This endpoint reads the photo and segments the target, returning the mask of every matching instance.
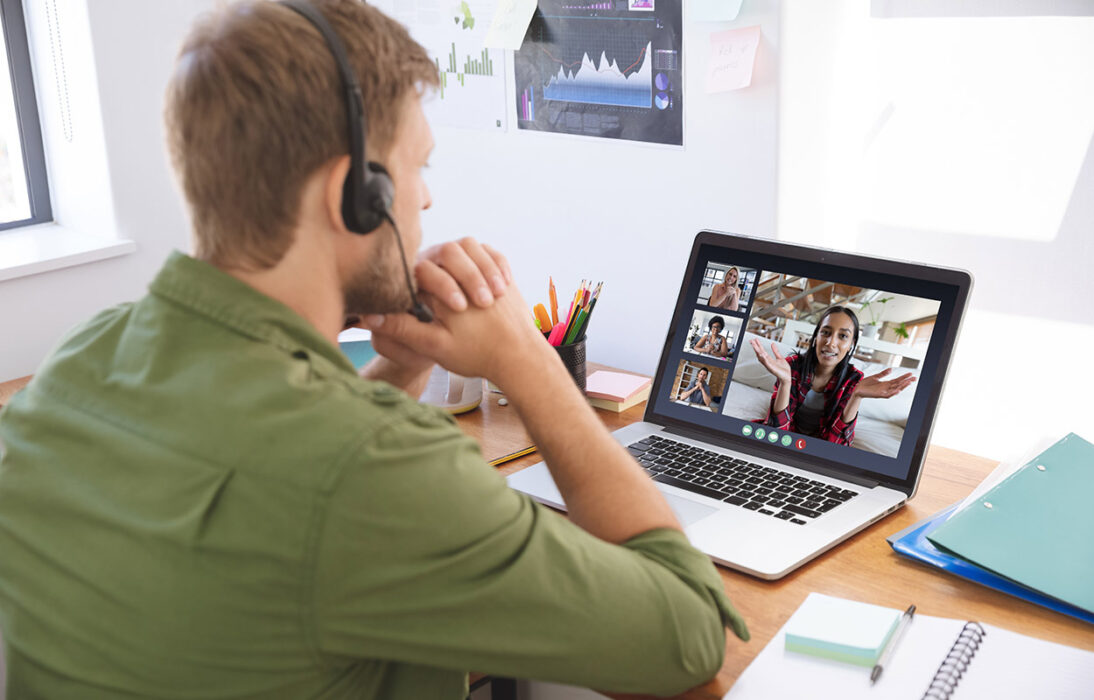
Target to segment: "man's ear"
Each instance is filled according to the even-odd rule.
[[[327,178],[324,184],[324,204],[323,209],[327,217],[330,227],[336,231],[349,233],[342,215],[342,204],[345,183],[352,162],[348,154],[334,159],[333,164],[328,170]]]

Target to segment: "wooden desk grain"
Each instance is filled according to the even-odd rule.
[[[884,538],[967,496],[997,465],[994,461],[945,448],[931,447],[917,494],[907,505],[781,579],[772,583],[719,566],[727,593],[747,622],[753,638],[747,644],[728,634],[725,662],[716,679],[679,697],[689,700],[720,698],[808,595],[812,591],[903,609],[913,602],[921,614],[985,622],[1030,636],[1094,651],[1094,626],[897,556]],[[481,409],[458,419],[463,430],[480,440],[487,460],[509,453],[531,444],[512,406],[498,406],[499,394],[488,394]],[[644,403],[621,414],[596,411],[610,431],[642,419]],[[511,474],[541,460],[535,453],[498,467],[503,474]]]

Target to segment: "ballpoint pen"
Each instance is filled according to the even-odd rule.
[[[875,683],[878,678],[887,664],[893,652],[914,615],[916,607],[914,604],[909,606],[903,615],[899,624],[872,670],[870,676],[871,684]]]

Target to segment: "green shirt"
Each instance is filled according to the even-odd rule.
[[[69,334],[0,418],[0,621],[8,664],[8,697],[349,698],[464,698],[469,670],[626,692],[676,693],[713,675],[724,654],[724,623],[748,638],[713,566],[676,531],[651,530],[618,547],[599,540],[509,488],[450,417],[386,384],[362,380],[342,353],[292,310],[207,264],[173,253],[142,300],[107,310]]]

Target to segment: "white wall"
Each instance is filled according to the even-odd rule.
[[[971,270],[975,286],[932,442],[1002,459],[1020,457],[1033,445],[1072,430],[1094,439],[1094,409],[1088,397],[1092,384],[1082,367],[1089,348],[1094,347],[1094,275],[1094,91],[1094,17],[979,17],[872,19],[870,0],[784,0],[780,133],[779,238]],[[1020,9],[1047,8],[1052,3],[1025,3]]]
[[[29,374],[66,330],[104,307],[139,297],[171,248],[189,248],[189,226],[171,177],[162,136],[162,96],[178,45],[196,13],[213,4],[205,0],[174,0],[170,2],[56,0],[55,27],[64,43],[63,75],[55,66],[48,22],[53,0],[25,4],[35,73],[58,222],[92,236],[132,239],[139,249],[133,254],[0,283],[0,381]],[[66,87],[71,123],[66,125],[62,118]]]
[[[598,361],[649,374],[655,370],[694,235],[704,227],[769,237],[775,234],[778,52],[779,25],[777,0],[748,1],[734,24],[689,23],[685,13],[685,147],[681,149],[515,130],[514,119],[507,134],[438,128],[429,179],[435,206],[425,217],[427,242],[470,234],[494,244],[509,256],[518,282],[529,304],[547,301],[547,277],[553,274],[561,299],[575,291],[582,277],[606,282],[589,330],[589,354]],[[752,87],[739,91],[713,95],[705,94],[706,61],[710,32],[760,23],[763,33]],[[491,192],[482,193],[480,183],[484,177],[491,180]],[[516,103],[509,86],[510,104]]]
[[[1094,259],[1089,235],[1094,223],[1094,148],[1088,140],[1078,155],[1059,169],[1074,173],[1054,230],[1021,237],[927,229],[882,220],[864,204],[864,188],[877,173],[863,149],[864,142],[880,143],[889,122],[873,81],[877,78],[863,52],[867,46],[868,0],[815,3],[804,0],[747,2],[735,27],[760,22],[765,29],[753,88],[710,97],[703,92],[707,35],[721,25],[687,25],[687,147],[672,149],[517,132],[501,135],[439,128],[430,179],[436,205],[426,216],[427,242],[472,233],[508,252],[529,302],[545,297],[546,275],[551,273],[564,291],[583,277],[606,280],[605,292],[590,334],[591,357],[639,372],[653,371],[693,232],[708,227],[969,268],[978,280],[935,435],[938,443],[998,457],[1013,454],[1036,437],[1074,427],[1091,432],[1092,415],[1074,359],[1094,342],[1094,315],[1085,301],[1094,295],[1094,279],[1085,270]],[[195,15],[213,4],[212,0],[82,2],[57,0],[61,27],[69,37],[90,27],[91,76],[101,99],[76,121],[75,142],[87,139],[86,169],[52,173],[83,197],[82,208],[59,202],[63,223],[116,229],[97,233],[134,239],[139,251],[127,256],[0,283],[0,322],[3,328],[0,380],[30,373],[63,331],[105,306],[139,296],[171,248],[188,248],[188,224],[169,171],[162,139],[162,94],[178,43]],[[58,100],[41,3],[30,3],[31,32],[49,150],[66,148],[60,123],[48,108]],[[1016,76],[981,74],[984,82],[1014,80],[1027,87],[1041,73],[1061,79],[1057,54],[1028,56],[1028,72]],[[1085,53],[1079,53],[1065,76],[1078,85],[1094,82]],[[75,71],[81,64],[80,42],[73,41],[68,66]],[[481,175],[497,180],[487,194],[475,189]],[[1085,24],[1077,37],[1094,46]],[[95,122],[101,122],[101,144],[95,145]],[[1035,95],[1054,95],[1049,82]]]
[[[430,175],[435,207],[426,215],[426,243],[470,234],[495,244],[510,256],[518,281],[529,300],[546,301],[546,275],[554,275],[562,296],[586,276],[606,283],[590,335],[590,354],[599,360],[649,374],[654,369],[693,235],[704,226],[771,237],[775,230],[776,99],[778,26],[776,0],[748,2],[734,27],[762,23],[763,34],[753,86],[738,92],[707,96],[704,89],[708,35],[725,24],[688,25],[685,47],[686,99],[685,149],[676,149],[512,131],[503,135],[442,128],[436,131],[437,146]],[[82,3],[77,0],[57,0],[62,15],[89,15],[117,234],[137,241],[140,250],[133,255],[0,284],[0,306],[5,330],[18,340],[0,354],[0,379],[30,373],[62,332],[102,307],[139,296],[170,248],[188,248],[188,226],[170,175],[162,140],[161,99],[178,43],[196,14],[214,3],[209,0],[151,3],[134,0]],[[47,27],[31,26],[36,41],[48,52]],[[43,89],[53,90],[47,66],[36,66]],[[477,186],[484,176],[495,183],[486,193]],[[47,141],[61,139],[58,129],[47,129]]]

